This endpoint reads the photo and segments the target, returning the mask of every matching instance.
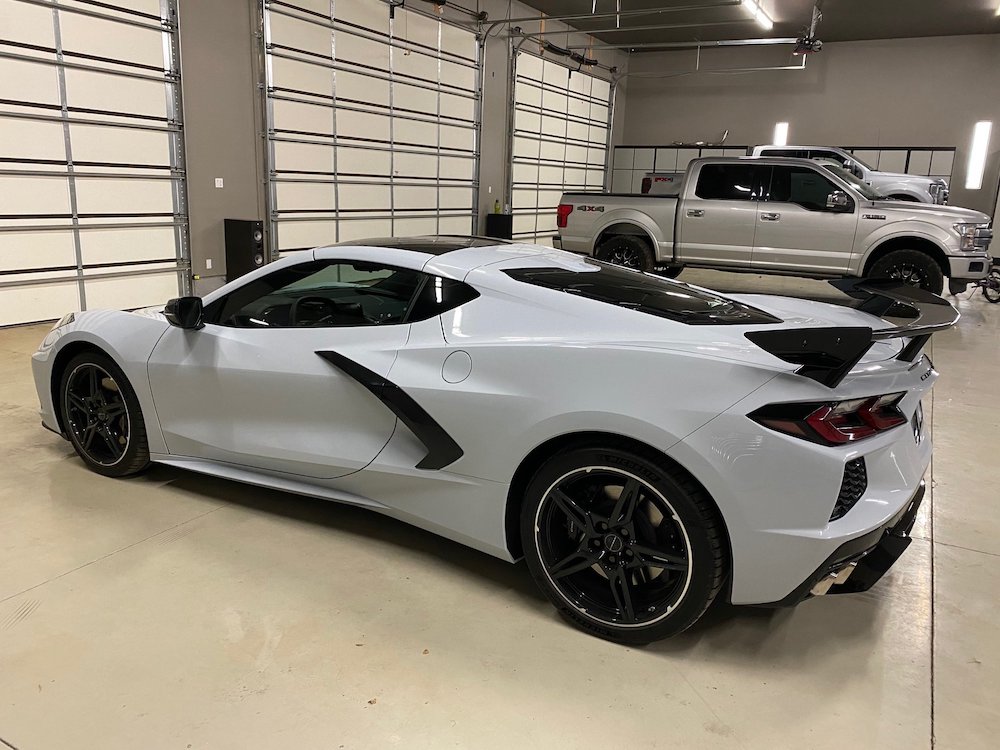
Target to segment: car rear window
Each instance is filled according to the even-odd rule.
[[[586,298],[693,325],[746,324],[778,323],[782,320],[763,311],[713,293],[659,277],[594,260],[587,259],[587,271],[577,271],[554,267],[508,269],[503,272],[518,281]]]

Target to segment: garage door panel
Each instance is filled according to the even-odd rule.
[[[327,57],[331,56],[331,47],[329,30],[319,25],[285,15],[272,14],[269,21],[271,39],[287,40],[294,39],[296,48]]]
[[[586,124],[570,121],[566,125],[566,137],[572,139],[579,141],[588,141],[589,137],[589,128]]]
[[[0,116],[0,155],[7,157],[52,160],[61,160],[65,158],[65,143],[63,127],[61,123],[41,122],[23,119],[7,118]]]
[[[392,236],[393,230],[391,220],[383,218],[359,219],[353,217],[339,222],[339,242],[369,238]]]
[[[563,138],[566,134],[567,123],[565,119],[551,116],[546,114],[541,117],[541,135],[553,138]]]
[[[5,214],[69,214],[70,204],[68,180],[64,178],[24,177],[8,177],[0,176],[0,194],[3,198],[1,212]]]
[[[475,173],[475,159],[470,157],[455,157],[441,156],[439,161],[440,165],[440,175],[441,179],[460,180],[470,182],[474,179]]]
[[[172,194],[171,180],[113,179],[106,178],[92,179],[77,177],[76,185],[78,208],[81,213],[106,213],[110,208],[117,213],[158,213],[171,204]]]
[[[293,131],[333,135],[333,118],[334,114],[331,107],[286,100],[276,99],[273,104],[274,126],[279,129]]]
[[[517,158],[532,158],[537,160],[539,153],[539,148],[540,144],[538,140],[519,136],[515,134],[513,141],[513,155]]]
[[[355,111],[341,108],[337,108],[337,133],[341,136],[369,139],[376,139],[388,142],[390,138],[390,127],[391,123],[389,115]]]
[[[512,205],[513,209],[530,208],[534,209],[537,205],[537,191],[534,189],[519,189],[515,188],[512,195],[513,200]]]
[[[515,85],[515,100],[518,104],[522,104],[537,108],[541,106],[542,94],[541,89],[535,85],[531,85],[523,82],[519,79]]]
[[[537,183],[539,176],[539,167],[536,162],[528,164],[515,162],[513,166],[513,180],[515,184],[522,183]]]
[[[120,263],[124,261],[135,261],[170,260],[175,254],[174,230],[169,227],[149,227],[108,230],[89,230],[81,233],[81,252],[84,266],[99,264]]]
[[[547,89],[542,93],[542,109],[546,112],[555,115],[565,116],[568,110],[568,99],[566,95],[553,92]]]
[[[451,187],[443,186],[439,188],[441,211],[456,211],[465,209],[472,204],[474,196],[472,188],[460,187]]]
[[[343,183],[338,186],[339,210],[381,210],[391,205],[391,188],[389,184],[381,185],[363,185]]]
[[[445,117],[459,118],[467,121],[471,125],[475,118],[475,100],[466,97],[448,94],[443,92],[440,95],[440,114]]]
[[[76,267],[75,243],[73,233],[69,231],[46,231],[44,232],[0,232],[0,271],[5,271],[66,267]],[[0,298],[7,294],[6,290],[0,290]]]
[[[411,51],[407,55],[405,50],[397,50],[393,52],[393,73],[418,79],[424,82],[437,84],[438,79],[438,58],[436,53],[426,53],[422,51]]]
[[[293,221],[281,223],[279,231],[277,244],[278,250],[309,248],[335,244],[337,240],[336,235],[337,223],[333,218],[325,220],[307,221]]]
[[[85,279],[84,285],[89,307],[93,308],[134,309],[148,305],[155,301],[168,299],[176,294],[177,286],[177,271],[165,270],[158,273],[147,273],[148,267],[138,266],[132,269],[125,268],[120,272],[141,271],[142,274],[119,278]]]
[[[397,11],[397,15],[395,32],[400,39],[436,49],[438,45],[438,36],[439,22],[422,15],[405,10]]]
[[[10,325],[30,321],[54,320],[69,312],[81,309],[81,303],[75,274],[69,275],[46,274],[52,281],[43,284],[26,283],[22,286],[7,286],[0,293],[0,325]],[[38,276],[19,276],[6,278],[5,281],[34,281]]]
[[[440,144],[442,148],[446,148],[463,150],[471,152],[475,149],[476,142],[475,133],[472,129],[441,124],[440,129]]]
[[[357,73],[338,71],[336,75],[336,95],[338,99],[348,99],[367,103],[381,107],[388,107],[390,102],[390,82]]]
[[[438,227],[438,233],[445,235],[450,234],[468,234],[473,232],[471,216],[447,215],[439,216]]]
[[[271,74],[270,85],[284,88],[308,91],[316,91],[328,95],[332,87],[332,70],[322,66],[276,56],[272,56],[270,68]]]
[[[567,148],[566,143],[546,140],[540,142],[540,158],[543,160],[563,162],[566,157]]]
[[[122,112],[132,112],[159,117],[166,117],[167,113],[163,86],[161,82],[117,76],[110,74],[68,69],[65,74],[68,98],[74,102],[74,106]]]
[[[394,223],[395,227],[394,232],[396,236],[411,236],[432,235],[438,233],[438,218],[434,216],[432,217],[421,217],[397,218]]]
[[[304,209],[319,211],[326,210],[333,211],[335,202],[333,185],[325,183],[312,183],[289,181],[277,183],[275,193],[275,205],[278,211],[300,210]]]
[[[434,187],[412,186],[394,186],[393,191],[393,207],[397,210],[437,208],[438,192]]]
[[[331,172],[334,166],[334,146],[324,144],[310,144],[278,141],[273,144],[277,163],[281,164],[283,170],[295,170]]]
[[[30,5],[14,0],[0,0],[0,26],[3,30],[3,37],[9,40],[48,47],[54,47],[54,29],[51,9]]]
[[[73,148],[73,156],[76,161],[102,161],[118,163],[150,164],[168,166],[170,162],[169,139],[165,133],[153,131],[131,130],[102,126],[80,125],[71,125],[70,129]]]
[[[556,87],[563,90],[567,88],[568,84],[569,70],[565,67],[559,64],[547,61],[544,61],[543,74],[543,81],[547,86]]]
[[[395,106],[405,110],[420,112],[436,117],[437,109],[437,93],[422,87],[401,83],[395,83],[393,87],[393,101]]]
[[[398,152],[393,155],[394,168],[396,176],[403,178],[422,178],[435,177],[438,169],[438,163],[437,156],[433,154],[417,154],[402,152]]]
[[[60,14],[60,30],[63,48],[70,51],[84,51],[88,54],[104,57],[160,67],[164,64],[162,49],[161,33],[155,30],[117,23],[111,23],[102,19],[68,12]],[[159,9],[155,12],[159,15]]]
[[[5,99],[51,104],[59,104],[58,73],[56,67],[34,63],[3,60],[3,75],[0,75],[0,98]]]
[[[337,150],[337,171],[342,174],[364,174],[389,176],[391,169],[392,155],[387,151],[363,148],[355,148],[340,146]]]
[[[470,67],[466,64],[451,62],[446,59],[441,59],[440,80],[442,84],[458,89],[468,91],[473,91],[476,83],[476,72],[474,68]]]

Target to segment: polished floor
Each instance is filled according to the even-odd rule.
[[[929,493],[912,545],[893,572],[868,594],[812,600],[790,611],[718,606],[684,636],[641,649],[619,647],[573,631],[534,590],[523,565],[512,566],[363,510],[271,492],[160,467],[139,478],[119,482],[87,472],[64,441],[40,428],[27,360],[46,327],[0,330],[0,741],[19,750],[205,748],[649,748],[958,749],[995,748],[1000,736],[1000,510],[996,498],[1000,484],[1000,306],[990,306],[979,296],[960,300],[961,326],[934,339],[933,358],[942,374],[929,405],[936,447]],[[837,297],[820,282],[690,271],[682,279],[726,289]]]

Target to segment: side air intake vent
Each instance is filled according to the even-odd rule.
[[[868,482],[866,466],[864,458],[859,458],[848,462],[845,466],[841,488],[833,511],[830,517],[831,521],[841,518],[859,501],[866,491]]]

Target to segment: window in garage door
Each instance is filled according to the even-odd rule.
[[[133,308],[156,303],[185,290],[188,281],[187,238],[176,26],[176,0],[118,0],[95,4],[71,0],[58,3],[0,0],[0,325],[54,319],[69,311],[98,308]]]
[[[551,244],[551,238],[556,232],[556,209],[563,190],[601,190],[605,184],[605,170],[613,92],[610,81],[583,71],[573,70],[558,62],[520,50],[515,63],[514,111],[512,141],[512,189],[513,237],[524,241]]]
[[[289,2],[268,1],[264,7],[272,248],[284,252],[368,237],[432,234],[467,234],[475,230],[474,209],[477,199],[480,81],[476,34],[436,17],[397,6],[391,20],[388,5],[380,0],[297,0]]]

